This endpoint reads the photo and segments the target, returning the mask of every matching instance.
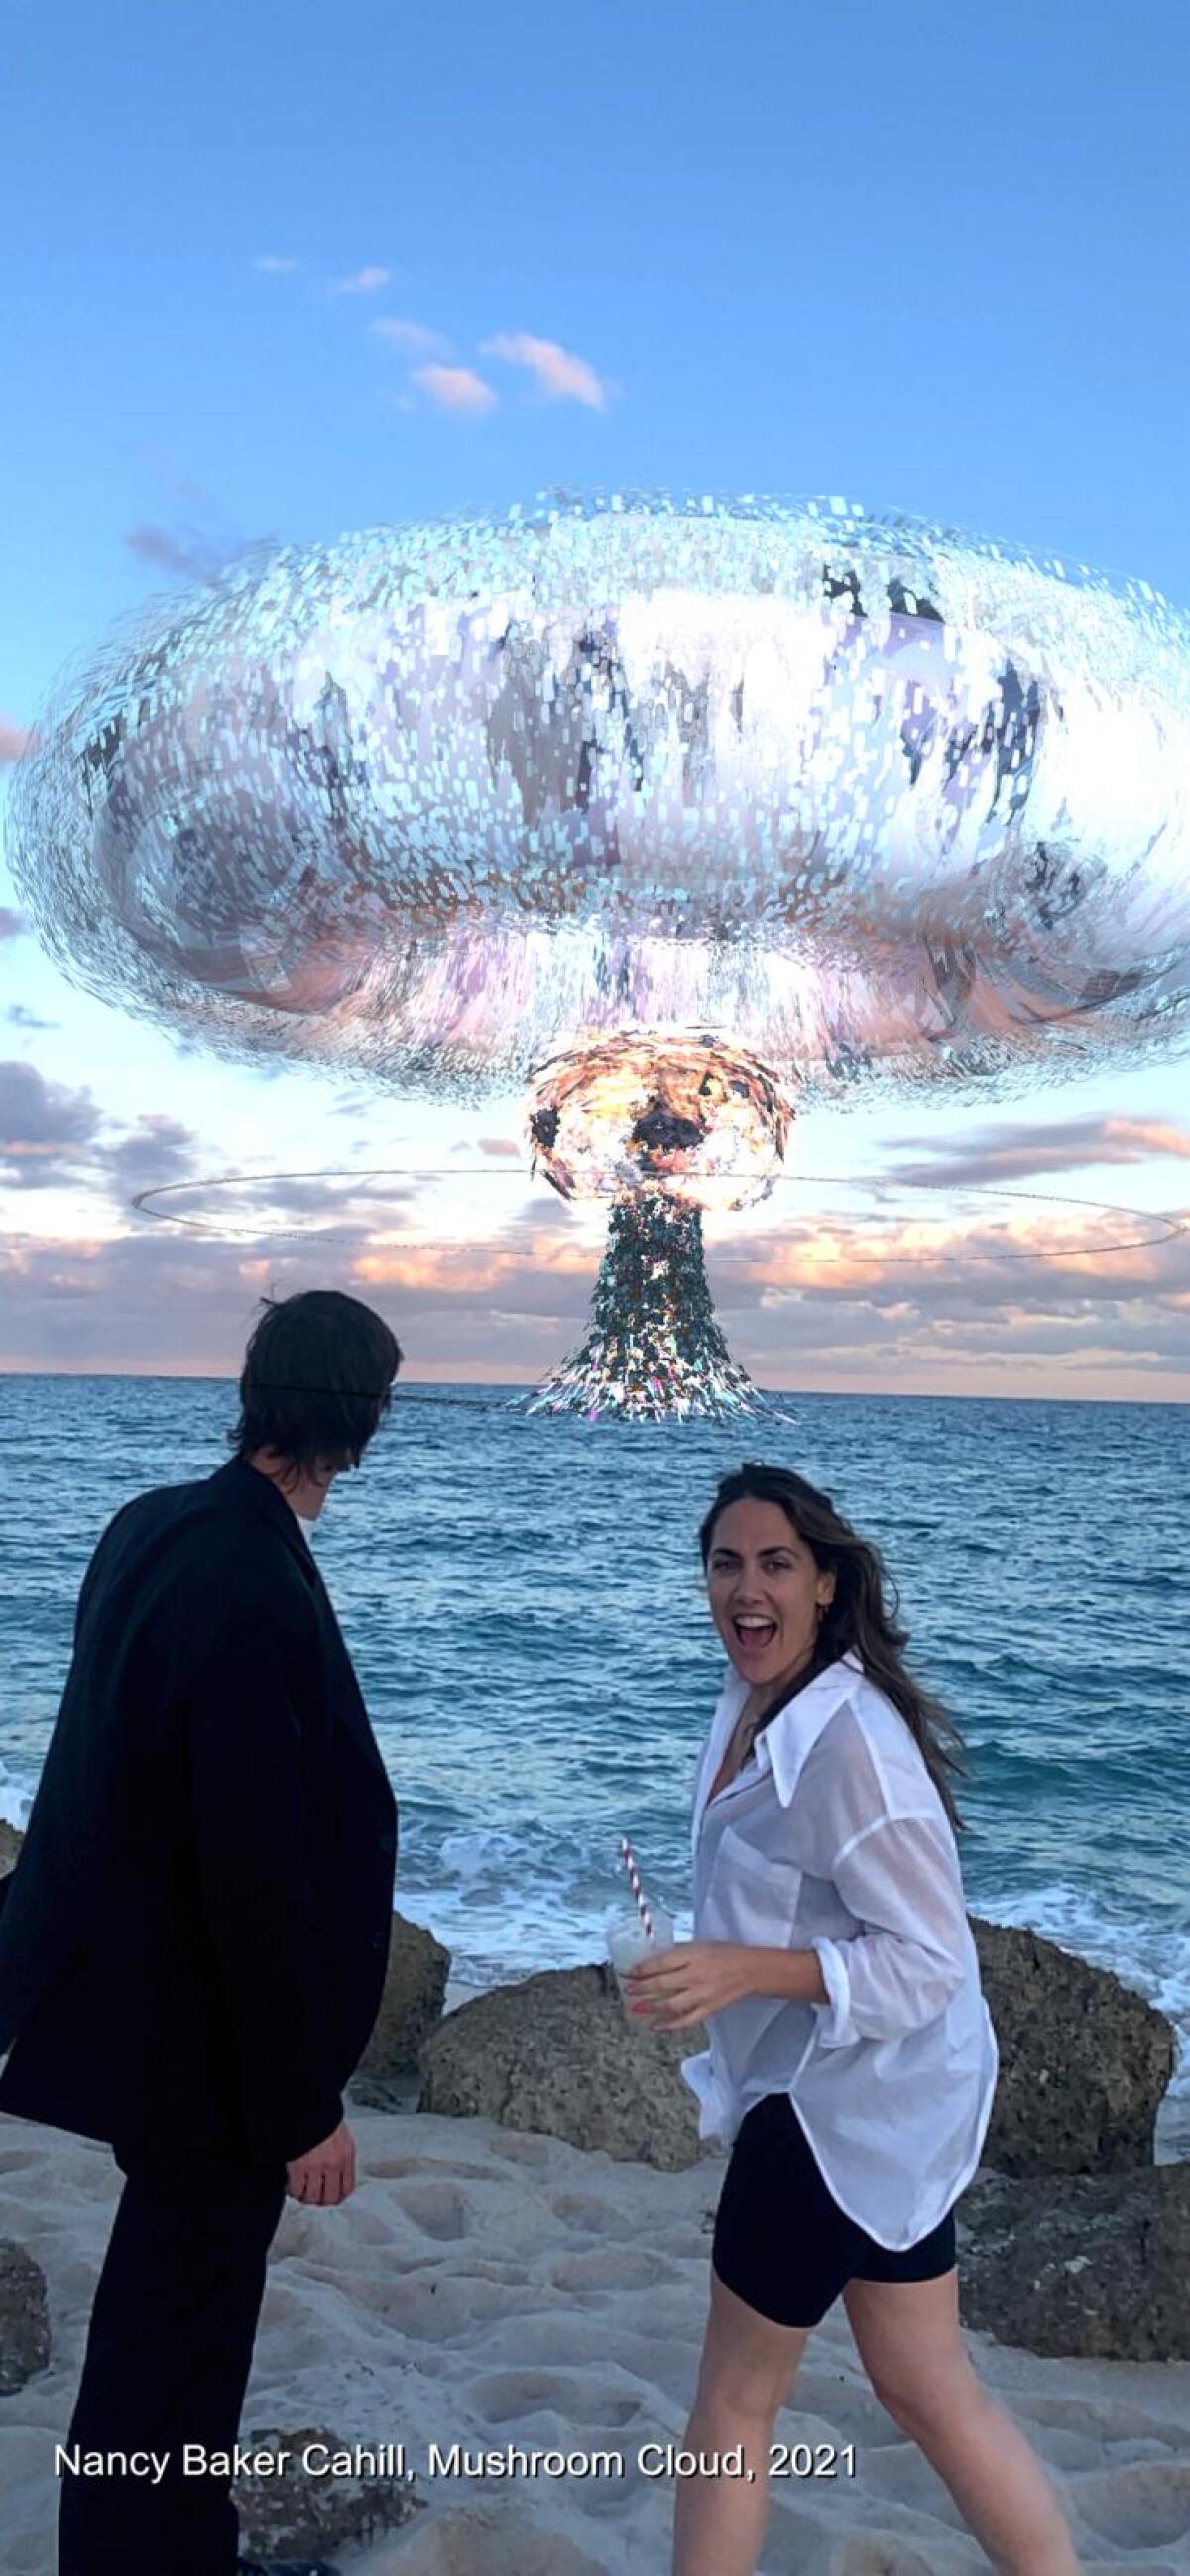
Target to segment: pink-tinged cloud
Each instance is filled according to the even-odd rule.
[[[480,1139],[479,1144],[479,1151],[487,1157],[509,1159],[519,1162],[523,1160],[523,1151],[514,1141],[503,1139]]]
[[[569,399],[599,410],[606,406],[607,388],[589,363],[555,342],[524,333],[498,335],[482,344],[483,352],[504,363],[529,371],[541,392],[551,399]]]
[[[530,1235],[528,1244],[476,1246],[419,1242],[361,1249],[352,1265],[355,1278],[373,1288],[398,1288],[422,1301],[428,1296],[495,1302],[502,1310],[525,1313],[558,1312],[581,1312],[591,1277],[590,1255],[576,1237],[543,1229]]]
[[[297,271],[299,263],[295,258],[271,253],[256,255],[252,263],[253,267],[261,273],[277,275],[291,274]]]
[[[254,1316],[249,1291],[337,1284],[379,1306],[400,1333],[410,1377],[530,1383],[577,1344],[586,1319],[603,1236],[592,1212],[525,1203],[509,1214],[503,1189],[475,1201],[472,1241],[445,1241],[424,1219],[416,1185],[295,1173],[254,1177],[241,1191],[185,1193],[161,1206],[201,1216],[202,1232],[135,1215],[112,1240],[95,1240],[86,1217],[69,1245],[17,1229],[15,1198],[0,1246],[0,1366],[233,1374]],[[813,1391],[1116,1397],[1174,1401],[1190,1399],[1190,1227],[1174,1239],[1121,1245],[1121,1227],[1090,1211],[1053,1207],[969,1216],[832,1212],[760,1229],[753,1223],[711,1230],[708,1259],[713,1295],[732,1350],[760,1384]],[[197,1142],[182,1124],[150,1113],[117,1138],[95,1136],[95,1103],[20,1066],[0,1069],[0,1139],[16,1150],[0,1183],[67,1181],[126,1204],[132,1185],[188,1176]],[[492,1157],[494,1176],[512,1156]]]
[[[32,739],[32,730],[13,720],[0,716],[0,765],[7,765],[20,759]]]
[[[493,388],[472,369],[431,363],[413,370],[413,379],[441,408],[475,417],[483,416],[496,405],[498,398]]]
[[[390,281],[390,271],[381,265],[365,265],[356,271],[336,281],[332,289],[333,293],[340,296],[356,296],[369,294],[382,290]]]
[[[722,1273],[752,1301],[774,1308],[784,1299],[841,1301],[857,1297],[879,1307],[908,1299],[920,1305],[1032,1297],[1045,1305],[1152,1294],[1190,1272],[1190,1223],[1181,1235],[1169,1232],[1171,1220],[1121,1211],[1106,1216],[1058,1206],[1000,1220],[941,1221],[900,1219],[880,1228],[832,1215],[721,1246]]]
[[[89,1161],[101,1114],[89,1090],[72,1090],[42,1076],[34,1065],[18,1059],[0,1063],[0,1184],[6,1187],[46,1188],[75,1171],[81,1162]]]
[[[337,1285],[381,1308],[409,1354],[403,1377],[529,1384],[576,1344],[586,1316],[598,1253],[561,1210],[547,1227],[529,1210],[503,1241],[472,1246],[427,1242],[412,1231],[402,1243],[328,1245],[311,1226],[303,1238],[245,1246],[144,1223],[112,1240],[51,1241],[10,1229],[0,1240],[0,1367],[235,1375],[261,1290]],[[894,1243],[885,1269],[859,1259],[861,1229],[852,1243],[838,1227],[834,1267],[816,1252],[816,1228],[806,1225],[798,1245],[768,1246],[762,1259],[751,1241],[711,1246],[710,1270],[717,1306],[733,1351],[761,1384],[808,1390],[1184,1399],[1190,1396],[1185,1317],[1190,1308],[1190,1236],[1145,1256],[1087,1261],[1064,1271],[1041,1261],[951,1269],[942,1260],[898,1268]],[[316,1220],[315,1192],[300,1213]]]
[[[445,359],[451,355],[451,344],[443,334],[432,328],[409,319],[381,317],[374,320],[369,327],[375,337],[410,358]]]
[[[927,1159],[892,1164],[889,1176],[893,1182],[927,1182],[936,1187],[991,1186],[1041,1175],[1075,1172],[1098,1166],[1138,1164],[1155,1158],[1190,1159],[1190,1132],[1173,1123],[1120,1117],[1072,1119],[1019,1125],[1012,1122],[977,1129],[958,1144],[933,1147],[928,1140],[904,1137],[892,1140],[891,1150],[904,1152],[916,1144],[927,1145]]]
[[[9,908],[0,907],[0,942],[14,940],[26,934],[29,926],[23,915]]]
[[[1100,1158],[1136,1161],[1159,1156],[1190,1160],[1190,1132],[1169,1123],[1110,1118],[1103,1122],[1103,1140],[1106,1151]]]

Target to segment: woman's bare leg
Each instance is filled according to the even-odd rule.
[[[1025,2436],[982,2386],[969,2360],[959,2321],[956,2270],[922,2283],[888,2283],[853,2279],[844,2292],[844,2303],[861,2358],[876,2395],[891,2417],[917,2444],[939,2474],[999,2576],[1078,2576],[1079,2565],[1058,2496]]]
[[[743,2447],[745,2477],[697,2473],[676,2479],[674,2576],[754,2576],[767,2522],[769,2448],[776,2414],[790,2392],[808,2337],[808,2331],[781,2327],[762,2318],[722,2284],[712,2270],[711,2304],[694,2407],[681,2447],[707,2458]]]

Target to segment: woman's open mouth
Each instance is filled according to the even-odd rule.
[[[736,1618],[732,1623],[734,1632],[741,1647],[746,1652],[760,1652],[771,1646],[777,1635],[776,1622],[755,1618]]]

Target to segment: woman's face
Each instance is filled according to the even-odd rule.
[[[707,1565],[708,1598],[715,1625],[737,1672],[758,1688],[791,1679],[810,1657],[818,1632],[818,1608],[833,1600],[835,1573],[822,1568],[779,1504],[747,1497],[728,1506],[715,1523]]]

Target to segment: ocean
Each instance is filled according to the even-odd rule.
[[[506,1388],[403,1386],[359,1473],[337,1481],[313,1539],[401,1805],[398,1905],[448,1945],[458,1979],[479,1986],[601,1955],[603,1916],[623,1899],[618,1838],[630,1835],[647,1885],[688,1931],[689,1805],[696,1759],[721,1679],[722,1655],[703,1602],[696,1529],[719,1475],[751,1455],[782,1461],[821,1485],[882,1552],[911,1635],[910,1661],[958,1719],[969,1751],[961,1855],[970,1909],[1036,1931],[1119,1976],[1175,2019],[1183,2051],[1161,2128],[1162,2154],[1190,2154],[1190,1430],[1181,1406],[786,1395],[784,1424],[633,1426],[519,1415]],[[87,1561],[108,1518],[139,1490],[202,1476],[222,1463],[236,1409],[234,1385],[205,1379],[0,1377],[5,1533],[0,1584],[0,1814],[23,1823],[69,1663],[74,1606]]]

